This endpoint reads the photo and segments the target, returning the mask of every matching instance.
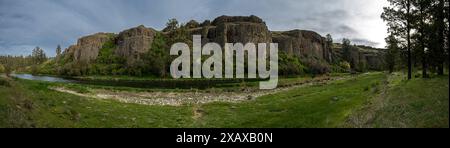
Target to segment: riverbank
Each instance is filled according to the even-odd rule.
[[[22,79],[69,84],[76,84],[101,87],[118,88],[133,88],[137,90],[144,89],[151,89],[184,90],[191,91],[192,89],[201,90],[218,89],[228,91],[241,91],[249,89],[252,90],[259,90],[259,82],[268,80],[252,79],[172,79],[150,78],[144,77],[112,76],[104,76],[96,77],[98,76],[76,77],[65,77],[41,75],[21,74],[13,74],[12,77]],[[302,84],[317,79],[325,79],[349,76],[351,74],[341,73],[334,73],[332,74],[322,75],[311,77],[312,76],[282,77],[278,79],[278,87],[284,87]]]
[[[125,103],[131,103],[147,105],[162,105],[177,106],[189,104],[203,104],[215,102],[224,102],[237,103],[247,101],[251,101],[259,97],[271,94],[279,93],[297,88],[320,84],[325,84],[330,83],[333,81],[352,78],[349,76],[341,77],[333,76],[335,77],[323,76],[322,77],[310,78],[301,78],[283,80],[280,87],[272,90],[261,90],[257,87],[241,86],[233,89],[213,88],[202,90],[193,89],[189,90],[181,91],[146,89],[141,89],[141,91],[134,91],[118,89],[114,87],[109,87],[108,89],[99,87],[90,87],[86,90],[86,86],[61,84],[53,86],[50,89],[83,97],[87,97],[101,99],[113,100]]]

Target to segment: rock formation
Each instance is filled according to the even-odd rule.
[[[210,21],[203,22],[201,27],[189,30],[192,35],[196,34],[198,35],[202,35],[202,43],[213,42],[220,43],[218,44],[223,45],[226,43],[270,43],[272,40],[271,34],[266,25],[262,20],[255,16],[245,17],[238,17],[222,16],[215,19],[212,23],[207,23]]]
[[[354,46],[350,51],[350,56],[351,60],[347,62],[353,62],[352,65],[354,65],[356,70],[361,70],[361,68],[364,68],[368,70],[381,70],[383,69],[384,61],[384,56],[385,52],[383,49],[379,49],[370,47],[362,46]],[[342,45],[340,44],[336,44],[336,46],[332,49],[333,53],[335,59],[342,59],[343,57],[343,52]],[[360,67],[363,66],[365,67]]]
[[[272,36],[273,42],[279,44],[279,49],[289,54],[293,54],[299,57],[314,57],[321,60],[325,60],[329,62],[332,62],[331,56],[331,52],[330,47],[328,47],[324,38],[315,32],[311,31],[299,30],[291,30],[293,31],[279,32],[272,32]]]
[[[189,35],[202,35],[202,43],[215,42],[221,44],[222,46],[226,43],[279,43],[279,51],[283,51],[288,54],[295,55],[301,58],[308,58],[308,60],[317,60],[329,63],[335,63],[341,54],[339,54],[339,49],[333,49],[326,44],[326,39],[317,33],[312,31],[301,30],[281,31],[275,31],[271,32],[261,18],[252,15],[247,17],[243,16],[221,16],[211,21],[207,20],[202,23],[193,20],[184,25]],[[141,54],[149,50],[158,31],[151,28],[147,28],[143,25],[120,32],[118,35],[111,33],[100,33],[80,38],[77,44],[69,47],[63,54],[68,55],[76,62],[89,63],[96,59],[102,46],[108,41],[113,41],[115,45],[114,54],[120,57],[126,58],[128,64],[132,63],[138,59]],[[357,50],[353,56],[355,61],[360,61],[366,63],[370,69],[380,69],[382,61],[382,53],[366,52],[368,50]],[[168,37],[176,30],[171,32],[161,32]]]
[[[143,53],[147,52],[150,48],[157,31],[154,31],[156,30],[150,28],[146,28],[146,27],[142,25],[135,28],[133,28],[123,31],[118,35],[117,40],[117,45],[116,54],[121,57],[126,57],[127,59],[134,58],[140,54]]]
[[[97,33],[97,34],[86,36],[79,39],[76,45],[72,45],[67,49],[66,50],[65,54],[69,54],[72,55],[73,59],[76,62],[87,63],[97,58],[99,51],[106,42],[113,38],[114,38],[115,35],[111,33]]]

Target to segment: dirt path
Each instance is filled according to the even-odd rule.
[[[194,92],[196,91],[188,92],[137,92],[119,91],[115,91],[100,89],[95,89],[87,93],[79,93],[70,89],[62,87],[50,88],[50,89],[61,92],[75,95],[85,97],[109,100],[113,100],[125,103],[131,103],[147,105],[158,105],[179,106],[185,104],[202,104],[214,102],[230,102],[235,103],[245,101],[249,101],[254,100],[259,97],[271,94],[282,92],[301,87],[309,86],[313,85],[318,84],[328,83],[332,81],[350,78],[348,77],[324,77],[300,82],[286,86],[282,86],[276,89],[270,90],[248,90],[240,92],[221,92],[223,91],[216,92],[212,91],[204,92]]]
[[[349,116],[345,123],[342,127],[364,128],[371,128],[373,122],[377,116],[377,111],[378,111],[384,107],[387,100],[388,91],[394,86],[396,85],[394,81],[400,76],[394,74],[392,75],[387,75],[387,77],[380,85],[377,89],[379,88],[379,93],[374,96],[363,106],[355,112]]]

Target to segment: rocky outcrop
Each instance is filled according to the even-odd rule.
[[[385,50],[381,49],[363,46],[352,46],[351,51],[350,49],[349,56],[350,58],[348,62],[352,65],[354,70],[360,71],[369,70],[382,70],[383,68],[384,62],[384,58]],[[337,59],[344,60],[344,52],[341,44],[335,44],[334,48],[332,49],[333,51],[334,58]]]
[[[76,45],[73,45],[66,49],[66,53],[72,55],[74,61],[76,62],[87,63],[97,58],[99,51],[106,42],[112,39],[115,35],[111,33],[97,33],[97,34],[86,36],[79,39]]]
[[[215,42],[223,46],[226,43],[278,43],[279,50],[291,55],[295,55],[306,60],[316,61],[312,63],[335,63],[343,57],[339,54],[339,50],[335,50],[328,46],[325,38],[315,32],[305,30],[275,31],[271,32],[264,21],[260,17],[253,16],[221,16],[211,21],[207,20],[201,23],[193,20],[184,25],[183,29],[172,31],[162,32],[168,39],[177,33],[186,31],[189,35],[188,39],[191,39],[192,35],[202,35],[202,43]],[[141,25],[121,32],[117,35],[112,33],[99,33],[81,38],[78,40],[77,44],[70,47],[63,53],[78,63],[88,63],[96,59],[102,46],[109,41],[113,41],[114,45],[114,54],[127,60],[128,65],[139,59],[141,54],[148,52],[158,31]],[[364,63],[371,69],[381,69],[382,61],[382,53],[377,53],[372,50],[368,51],[358,47],[352,55],[354,62],[360,63]]]
[[[117,56],[125,58],[128,61],[133,61],[138,58],[141,53],[147,52],[150,48],[157,31],[153,30],[142,25],[140,26],[123,31],[117,35],[112,33],[99,33],[92,35],[80,38],[76,44],[69,47],[64,53],[67,57],[67,55],[73,58],[73,61],[77,63],[89,63],[96,59],[101,49],[106,42],[110,41],[114,42],[115,46],[114,52]]]
[[[279,43],[279,50],[301,57],[316,57],[313,59],[324,60],[330,62],[332,61],[331,48],[327,46],[325,39],[317,33],[312,31],[296,30],[281,32],[272,32],[268,30],[268,28],[263,20],[255,16],[220,16],[210,23],[207,20],[198,27],[189,30],[191,35],[202,35],[202,43],[213,42],[221,44],[222,46],[226,43]]]
[[[129,60],[137,57],[141,54],[146,52],[150,49],[151,45],[152,44],[157,31],[154,31],[156,30],[150,28],[146,28],[146,27],[142,25],[137,27],[126,30],[120,33],[119,34],[117,38],[117,45],[116,54],[121,57],[124,57]]]
[[[325,39],[317,33],[312,31],[300,30],[291,30],[293,31],[277,32],[272,32],[272,36],[273,42],[279,44],[279,50],[285,51],[286,53],[291,54],[297,55],[299,57],[314,57],[321,60],[325,60],[329,62],[332,62],[331,56],[331,52],[330,47],[327,46]]]
[[[384,60],[385,51],[382,49],[373,48],[369,47],[361,47],[360,45],[359,49],[359,53],[361,58],[360,58],[366,65],[366,69],[371,70],[383,70]]]
[[[193,29],[190,30],[190,34],[202,35],[202,43],[213,42],[219,43],[222,47],[225,43],[270,43],[272,40],[271,34],[266,25],[261,19],[255,16],[243,17],[242,16],[238,17],[224,16],[216,18],[211,24],[208,20],[201,24],[202,27]]]

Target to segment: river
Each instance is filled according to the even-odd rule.
[[[11,74],[11,76],[21,79],[50,82],[68,83],[87,84],[92,85],[111,86],[131,87],[138,88],[150,88],[173,89],[193,89],[191,88],[205,89],[213,87],[235,87],[240,85],[240,79],[217,80],[211,79],[212,80],[206,79],[190,79],[186,80],[164,79],[142,80],[91,80],[75,78],[66,78],[54,76],[43,76],[28,74]],[[253,82],[257,80],[249,80],[249,82]]]
[[[72,83],[76,81],[72,80],[71,80],[59,77],[47,76],[40,76],[28,74],[11,74],[11,76],[22,79],[31,80],[43,81],[48,82],[59,82]]]

